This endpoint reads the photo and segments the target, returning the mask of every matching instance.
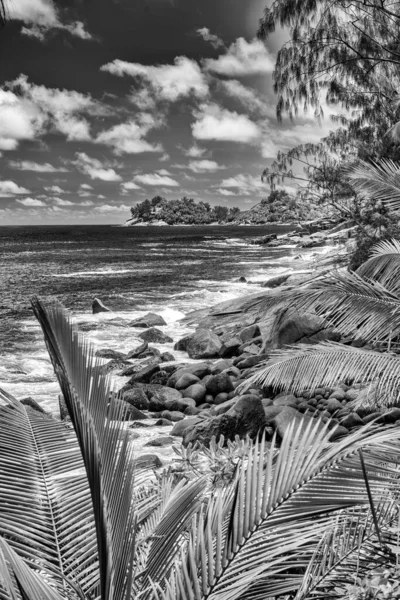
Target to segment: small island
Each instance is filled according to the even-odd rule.
[[[125,226],[208,225],[262,225],[272,223],[296,223],[322,216],[321,210],[316,208],[311,202],[300,202],[284,190],[274,190],[249,210],[241,210],[237,207],[217,206],[211,206],[208,202],[200,201],[196,202],[193,198],[184,197],[180,199],[170,200],[158,195],[149,200],[147,199],[131,208],[131,218],[125,222]]]

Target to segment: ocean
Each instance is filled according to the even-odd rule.
[[[263,283],[270,277],[310,266],[307,260],[317,260],[319,252],[326,252],[325,248],[309,251],[290,247],[270,248],[252,243],[255,238],[272,232],[285,233],[290,227],[276,226],[141,227],[93,226],[0,227],[0,387],[18,398],[30,396],[56,415],[58,388],[47,354],[40,329],[31,312],[29,300],[34,295],[46,298],[57,298],[71,311],[74,319],[97,348],[109,348],[126,352],[140,344],[137,337],[141,330],[125,326],[128,321],[152,311],[162,314],[167,323],[163,330],[176,341],[191,330],[179,320],[188,312],[239,296],[260,291]],[[92,315],[91,306],[94,297],[100,298],[113,312]],[[174,351],[176,358],[187,360],[187,355]],[[158,348],[172,352],[173,344]],[[124,381],[115,377],[115,385],[121,386]],[[245,277],[248,283],[239,283],[239,277]]]

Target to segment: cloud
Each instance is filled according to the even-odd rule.
[[[55,185],[51,185],[53,186],[46,186],[44,189],[48,192],[59,194],[64,193],[70,193],[60,188],[62,187]]]
[[[74,36],[84,40],[92,40],[93,38],[90,33],[85,30],[84,24],[80,21],[75,21],[63,23],[60,16],[60,12],[56,7],[52,0],[13,0],[9,5],[8,10],[9,18],[12,20],[22,21],[26,25],[22,28],[21,33],[35,38],[41,41],[45,39],[46,34],[50,31],[55,30],[65,30]]]
[[[263,182],[262,182],[260,177],[256,177],[249,174],[238,174],[238,175],[222,180],[218,189],[219,193],[226,196],[233,195],[250,195],[259,194],[267,190],[267,185]]]
[[[115,154],[136,154],[148,152],[163,152],[163,148],[161,144],[153,144],[142,138],[152,129],[162,125],[162,120],[156,119],[151,115],[144,113],[138,117],[138,123],[132,120],[126,123],[120,124],[102,132],[96,137],[96,143],[104,144],[113,147]]]
[[[126,194],[134,190],[139,190],[141,189],[139,185],[132,181],[128,182],[123,182],[121,185],[121,187],[122,193]]]
[[[29,197],[28,198],[15,200],[19,203],[23,204],[24,206],[35,207],[42,207],[46,206],[46,204],[40,200]]]
[[[214,172],[218,170],[226,168],[227,167],[219,165],[216,161],[208,160],[201,160],[197,161],[191,161],[188,166],[190,170],[196,173]]]
[[[203,149],[196,145],[194,145],[186,151],[186,155],[189,157],[194,158],[199,158],[205,154],[206,153],[206,149]]]
[[[260,97],[254,89],[245,86],[237,80],[228,80],[226,81],[221,81],[222,88],[225,93],[239,102],[250,111],[258,112],[261,116],[268,117],[275,117],[275,107],[268,104],[267,98]]]
[[[197,29],[197,33],[204,39],[204,41],[208,42],[216,49],[220,47],[224,47],[225,45],[222,39],[220,38],[216,35],[211,33],[209,29],[206,27],[201,28]]]
[[[134,181],[148,186],[157,186],[174,187],[178,187],[179,183],[175,180],[170,177],[165,175],[161,175],[158,173],[150,173],[146,174],[137,175],[134,177]]]
[[[207,58],[203,60],[203,65],[206,70],[220,75],[232,77],[245,77],[255,75],[267,74],[273,72],[275,59],[261,40],[254,39],[249,42],[240,36],[227,50],[226,53],[221,55],[216,59]]]
[[[145,85],[147,89],[152,91],[154,100],[160,99],[170,102],[174,102],[182,98],[192,95],[203,100],[208,95],[209,89],[205,76],[197,62],[184,56],[176,57],[173,65],[162,65],[154,66],[128,62],[117,59],[102,66],[101,70],[106,71],[114,75],[121,76],[125,75],[136,78]]]
[[[73,162],[81,172],[93,179],[98,179],[109,182],[117,182],[122,180],[121,176],[112,168],[108,168],[108,166],[103,164],[100,160],[93,158],[82,152],[76,154],[76,160]]]
[[[54,198],[51,200],[54,201],[56,205],[61,206],[70,206],[74,205],[74,203],[68,200],[62,199],[58,197]]]
[[[196,139],[205,140],[231,141],[241,143],[252,143],[260,137],[261,132],[257,124],[250,120],[248,116],[230,111],[215,104],[204,104],[200,106],[200,110],[194,112],[196,119],[195,123],[191,125],[193,135]]]
[[[16,183],[10,180],[4,180],[0,182],[0,197],[12,197],[15,195],[24,194],[28,194],[29,190],[16,184]]]
[[[67,172],[68,169],[61,167],[55,167],[49,163],[38,163],[31,161],[9,161],[9,166],[12,168],[24,171],[31,171],[41,173]]]
[[[21,141],[26,140],[33,140],[42,132],[45,119],[40,109],[34,103],[19,98],[16,94],[9,90],[0,89],[0,150],[15,150]]]
[[[87,190],[93,190],[93,187],[89,184],[85,183],[80,185],[81,188]]]
[[[130,206],[122,204],[123,205],[117,205],[119,206],[105,204],[105,205],[96,206],[96,211],[103,213],[118,212],[127,212],[130,210]]]

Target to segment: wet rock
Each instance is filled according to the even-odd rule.
[[[284,283],[285,283],[289,276],[289,274],[287,275],[283,275],[274,277],[267,280],[262,286],[263,287],[270,288],[274,288],[278,287]]]
[[[212,358],[217,356],[222,346],[222,343],[216,334],[209,330],[203,329],[198,329],[191,338],[187,346],[187,350],[189,357],[193,359]]]
[[[110,349],[104,348],[106,349],[100,349],[96,351],[95,356],[98,357],[108,359],[121,360],[125,361],[128,357],[123,353]]]
[[[241,370],[234,366],[232,366],[227,369],[221,372],[228,374],[231,378],[237,378],[241,376]]]
[[[298,403],[298,401],[296,397],[292,395],[285,395],[278,398],[274,398],[273,405],[278,406],[290,406],[295,407]]]
[[[353,412],[348,415],[341,420],[341,425],[349,429],[350,428],[363,425],[364,424],[362,419],[361,418],[357,413]]]
[[[155,424],[157,426],[172,426],[173,424],[173,422],[168,419],[164,418],[161,418],[157,420]]]
[[[284,410],[284,407],[280,406],[273,405],[271,406],[264,407],[264,414],[266,422],[268,425],[272,423],[277,415]]]
[[[169,378],[169,373],[168,373],[164,370],[160,370],[153,374],[150,379],[150,383],[159,384],[165,387],[167,383]]]
[[[233,398],[221,404],[213,406],[211,410],[211,414],[214,416],[218,416],[223,414],[230,410],[230,409],[236,404],[237,398]]]
[[[380,422],[382,422],[386,424],[390,424],[395,423],[399,418],[400,420],[400,408],[396,407],[388,410],[383,413],[380,418]]]
[[[111,309],[105,306],[101,300],[95,297],[92,303],[92,312],[93,314],[97,314],[101,312],[111,312]]]
[[[170,411],[166,410],[161,413],[161,417],[164,419],[168,419],[169,421],[176,422],[181,420],[185,418],[183,414],[179,411]]]
[[[340,401],[340,400],[331,397],[326,404],[326,410],[330,412],[328,413],[333,413],[338,410],[342,410],[342,405]]]
[[[186,429],[194,426],[202,420],[196,417],[192,417],[190,418],[186,418],[180,421],[175,423],[170,433],[173,436],[182,437]]]
[[[334,390],[334,391],[329,397],[329,399],[336,399],[341,401],[345,399],[345,393],[343,389],[339,388],[338,388]]]
[[[172,342],[174,340],[155,327],[152,327],[140,333],[138,337],[142,339],[147,342],[155,343],[159,343],[163,344]]]
[[[151,347],[150,347],[142,353],[140,354],[138,358],[141,359],[157,356],[159,357],[161,356],[161,352],[157,348]]]
[[[249,355],[254,356],[258,355],[260,351],[260,347],[254,344],[250,344],[240,349],[242,350],[249,354]]]
[[[222,404],[226,402],[228,399],[228,393],[224,392],[221,392],[215,396],[213,404],[216,405]]]
[[[150,410],[156,411],[163,410],[167,402],[177,401],[182,399],[182,395],[180,391],[170,388],[166,386],[162,386],[156,390],[151,394],[150,403]]]
[[[147,328],[167,325],[163,317],[155,313],[150,312],[143,316],[135,320],[130,323],[130,327],[145,327]]]
[[[207,392],[206,388],[201,384],[194,384],[185,389],[185,397],[190,398],[191,398],[196,401],[196,405],[200,405],[205,399]]]
[[[166,401],[165,403],[165,407],[167,410],[184,412],[188,407],[195,407],[196,405],[195,401],[193,399],[189,398],[181,398],[179,399]]]
[[[363,423],[366,424],[376,419],[380,419],[383,415],[378,411],[376,411],[374,412],[364,416],[362,419]]]
[[[210,365],[204,362],[200,362],[202,363],[189,364],[176,370],[170,377],[167,384],[170,387],[174,387],[181,376],[188,373],[194,375],[201,379],[205,376],[210,373]]]
[[[149,402],[148,398],[146,394],[142,388],[132,388],[125,392],[122,396],[122,400],[126,402],[140,410],[149,410]]]
[[[190,386],[195,384],[199,382],[201,380],[197,376],[190,373],[184,373],[176,383],[175,385],[175,389],[179,390],[183,390]]]
[[[47,414],[46,412],[40,405],[37,401],[30,397],[26,397],[20,400],[20,402],[25,406],[29,407],[34,410],[42,414]]]
[[[168,352],[164,352],[161,354],[161,358],[163,362],[170,362],[175,361],[175,359],[174,355]]]
[[[133,365],[126,360],[117,359],[113,359],[105,364],[95,367],[95,371],[96,370],[102,375],[106,375],[115,371],[120,370],[129,369]]]
[[[157,455],[149,454],[138,456],[134,459],[134,464],[136,469],[149,469],[160,468],[163,466],[163,462],[161,460]]]
[[[120,419],[124,421],[133,420],[144,420],[149,418],[138,409],[121,399],[115,399],[113,403],[113,414],[120,409],[122,409],[122,419]]]
[[[190,416],[194,416],[199,414],[203,411],[198,407],[189,406],[183,411],[185,415]]]
[[[243,276],[241,276],[238,280],[239,283],[247,283],[247,279]]]
[[[245,328],[240,331],[239,336],[243,343],[253,339],[259,336],[260,336],[260,330],[258,325],[252,325],[250,326]]]
[[[187,347],[191,339],[193,334],[190,334],[177,341],[174,346],[174,350],[183,352],[187,350]]]
[[[234,390],[230,377],[225,373],[221,373],[211,377],[206,383],[206,387],[207,393],[211,394],[214,397],[223,392],[228,393]]]
[[[238,337],[234,337],[223,343],[223,344],[219,351],[219,356],[223,358],[228,358],[234,356],[237,352],[239,348],[242,344],[242,342]]]
[[[129,383],[140,382],[148,383],[154,373],[160,370],[159,365],[161,363],[161,359],[159,357],[155,357],[150,364],[136,372],[129,381]]]
[[[148,429],[153,427],[154,426],[150,423],[139,421],[134,421],[129,427],[129,428],[134,429]]]
[[[128,359],[135,358],[139,357],[143,352],[147,350],[148,346],[148,342],[144,342],[137,347],[129,352],[126,358]]]
[[[229,368],[233,366],[231,360],[227,359],[219,359],[210,366],[210,374],[212,375],[216,375],[225,371]]]
[[[163,447],[168,446],[174,443],[174,439],[172,437],[168,436],[161,436],[159,437],[151,440],[144,445],[147,447]]]
[[[332,432],[329,437],[329,441],[333,442],[337,439],[341,438],[349,434],[349,430],[345,427],[341,425],[332,431]]]
[[[137,431],[133,431],[129,430],[129,437],[130,441],[134,441],[141,438],[141,436]]]
[[[245,369],[250,368],[261,363],[269,359],[269,354],[260,354],[256,356],[250,356],[246,358],[238,363],[237,362],[237,367],[241,370]]]
[[[301,413],[295,409],[286,405],[281,412],[277,414],[273,421],[274,426],[279,435],[282,439],[289,431],[292,426],[293,420],[295,422],[294,431],[298,431],[299,428],[304,429],[308,426],[313,419],[312,417]]]

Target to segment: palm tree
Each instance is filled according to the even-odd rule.
[[[329,441],[329,425],[312,419],[304,428],[291,429],[278,450],[277,441],[267,444],[263,436],[254,444],[241,445],[241,457],[233,478],[212,487],[208,475],[178,477],[167,471],[160,478],[136,468],[128,431],[121,422],[123,410],[117,396],[110,392],[108,380],[99,375],[93,349],[74,329],[66,312],[58,305],[46,306],[34,299],[33,308],[39,319],[74,429],[24,406],[5,392],[1,392],[0,425],[0,600],[25,600],[165,598],[246,599],[297,593],[302,598],[328,593],[337,598],[343,583],[357,562],[359,572],[368,572],[373,557],[374,564],[393,560],[389,545],[396,540],[392,530],[399,516],[396,501],[399,491],[398,460],[400,445],[396,429],[367,427],[334,444]],[[333,538],[341,541],[332,557],[327,548]]]

